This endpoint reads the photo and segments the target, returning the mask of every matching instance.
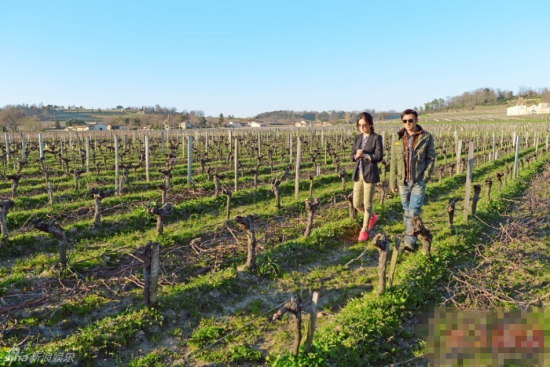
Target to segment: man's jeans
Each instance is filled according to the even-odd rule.
[[[411,180],[407,185],[399,186],[399,191],[400,197],[404,211],[404,222],[406,230],[404,241],[405,239],[405,244],[414,246],[416,242],[416,237],[410,235],[412,228],[412,224],[411,222],[413,217],[420,215],[422,206],[424,201],[425,191],[426,184],[422,180],[414,183]]]

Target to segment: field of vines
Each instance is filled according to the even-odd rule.
[[[391,152],[400,125],[375,124],[376,132],[384,136],[384,160],[379,165],[382,181],[376,188],[374,211],[380,218],[366,243],[356,242],[363,216],[351,207],[352,173],[355,164],[350,159],[355,126],[167,131],[74,132],[2,135],[0,161],[0,365],[164,366],[169,365],[383,366],[420,357],[425,351],[425,342],[415,331],[416,315],[449,299],[448,282],[452,267],[476,258],[476,249],[499,222],[510,201],[516,200],[548,162],[548,121],[435,123],[422,126],[434,136],[438,161],[427,187],[419,233],[420,248],[412,253],[399,248],[404,232],[401,203],[390,187],[390,168],[401,155]],[[542,294],[550,292],[545,282],[537,291]]]

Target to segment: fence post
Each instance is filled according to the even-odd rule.
[[[26,149],[25,135],[23,134],[21,134],[22,144],[22,158],[23,160],[26,159],[26,151],[25,147]]]
[[[193,141],[193,137],[194,136],[190,135],[188,137],[188,162],[187,175],[188,173],[187,181],[188,185],[190,185],[192,181],[192,153]]]
[[[458,140],[456,147],[456,174],[460,174],[461,173],[460,169],[461,163],[461,154],[462,144],[462,140]]]
[[[85,149],[86,151],[86,172],[88,173],[90,172],[89,168],[90,148],[90,139],[89,135],[87,136],[86,137]]]
[[[496,148],[496,144],[497,144],[495,132],[493,130],[493,161],[496,161],[497,157]]]
[[[295,199],[298,199],[299,193],[299,178],[300,170],[301,150],[301,141],[299,135],[297,138],[297,150],[296,154],[295,179]]]
[[[149,182],[150,180],[150,166],[149,147],[149,137],[147,134],[145,137],[145,158],[146,178],[146,182]]]
[[[465,193],[464,206],[464,210],[463,221],[466,222],[468,221],[468,217],[470,204],[471,185],[473,172],[474,146],[473,140],[469,144],[468,163],[467,167],[466,184]]]
[[[43,158],[44,157],[43,140],[43,134],[41,133],[39,133],[39,158]]]
[[[293,161],[292,156],[293,158],[293,139],[291,134],[293,133],[289,132],[289,162],[291,165]]]
[[[312,308],[310,316],[310,322],[308,326],[306,339],[304,347],[304,352],[307,353],[309,352],[313,341],[316,323],[317,312],[318,296],[319,296],[318,292],[313,292],[312,303]]]
[[[400,247],[400,239],[397,237],[395,240],[395,245],[392,250],[392,252],[390,264],[390,269],[388,277],[388,287],[391,287],[392,285],[393,280],[396,268],[397,261],[399,253]]]
[[[114,141],[115,161],[115,183],[114,187],[115,191],[115,195],[119,195],[120,194],[118,189],[119,187],[119,160],[118,141],[118,137],[115,133],[114,137]]]
[[[519,151],[520,139],[519,134],[517,137],[516,135],[515,148],[515,158],[513,172],[513,177],[516,178],[518,173],[518,161]]]
[[[158,283],[159,265],[159,245],[157,242],[153,242],[151,252],[151,262],[150,277],[149,300],[151,305],[156,304],[157,300]]]
[[[394,180],[395,182],[396,170],[396,157],[398,156],[395,151],[397,149],[395,146],[395,138],[396,138],[395,134],[392,134],[391,139],[391,147],[388,151],[390,155],[389,160],[390,158],[390,182],[389,186],[391,190],[395,189]]]
[[[234,192],[236,193],[238,190],[238,145],[238,140],[239,139],[235,138],[235,145],[234,164]]]

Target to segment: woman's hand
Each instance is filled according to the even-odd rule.
[[[364,150],[360,149],[356,151],[354,158],[356,160],[362,157],[363,155],[363,151]]]

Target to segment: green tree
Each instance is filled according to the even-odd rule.
[[[56,119],[54,127],[56,128],[54,129],[61,129],[61,125],[58,119]]]
[[[218,127],[223,127],[224,121],[224,117],[222,113],[220,113],[218,125],[220,126]]]

